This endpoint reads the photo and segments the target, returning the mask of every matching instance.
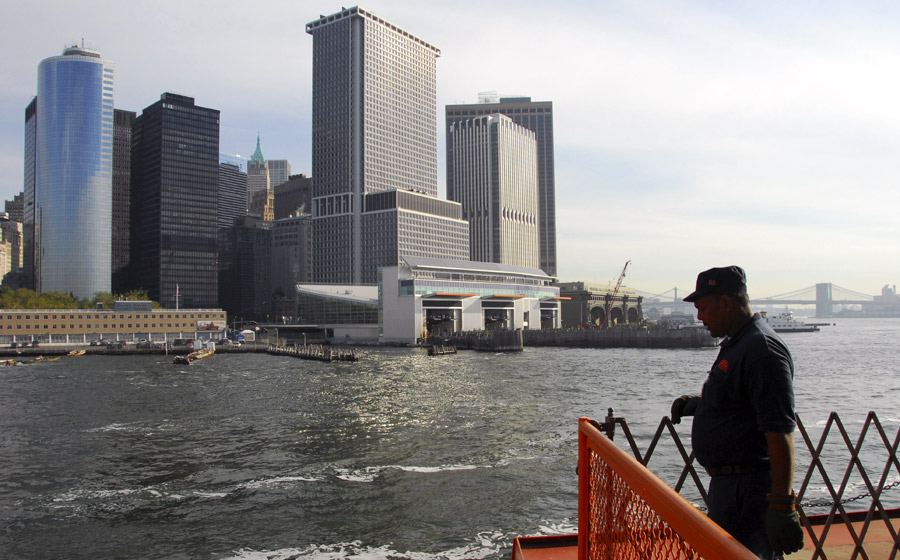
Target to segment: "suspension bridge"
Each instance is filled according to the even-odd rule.
[[[751,297],[751,305],[771,309],[783,306],[793,305],[798,306],[816,306],[816,317],[824,318],[833,316],[835,306],[845,306],[871,304],[875,297],[829,283],[821,283],[807,287],[781,294],[758,298]],[[675,287],[660,294],[652,294],[635,289],[636,294],[643,297],[643,306],[645,310],[650,307],[667,308],[680,311],[693,312],[693,305],[682,301],[683,296],[694,290],[685,290]]]

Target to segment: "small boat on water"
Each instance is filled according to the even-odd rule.
[[[178,355],[173,360],[173,364],[188,365],[193,362],[202,359],[212,356],[215,352],[214,349],[205,349],[192,352],[186,355]]]
[[[449,345],[440,344],[436,345],[432,345],[428,346],[428,355],[433,356],[453,354],[457,354],[457,348],[453,345]]]
[[[814,325],[808,325],[801,321],[794,319],[792,311],[785,311],[776,315],[770,316],[763,312],[761,314],[767,322],[773,329],[777,333],[800,332],[816,332],[820,330],[818,326]]]

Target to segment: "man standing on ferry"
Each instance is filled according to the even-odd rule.
[[[709,517],[760,558],[770,560],[799,550],[803,544],[803,535],[792,489],[794,473],[794,454],[793,433],[795,425],[792,358],[785,344],[759,314],[751,312],[744,270],[737,266],[708,269],[697,276],[696,290],[683,300],[693,302],[699,319],[714,337],[724,337],[720,350],[699,395],[684,395],[672,403],[671,416],[675,424],[684,416],[693,416],[692,444],[697,460],[711,476],[708,492]]]

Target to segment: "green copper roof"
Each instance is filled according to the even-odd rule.
[[[260,138],[258,134],[257,139],[257,143],[255,151],[251,157],[250,161],[260,164],[265,163],[265,159],[262,153],[260,143]]]

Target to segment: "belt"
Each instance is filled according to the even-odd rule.
[[[723,465],[711,467],[708,467],[704,470],[711,476],[723,476],[741,474],[748,474],[765,471],[769,469],[769,463],[757,463],[759,464],[739,465]]]

